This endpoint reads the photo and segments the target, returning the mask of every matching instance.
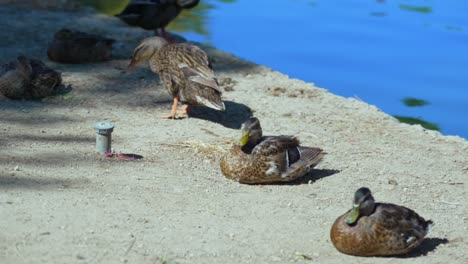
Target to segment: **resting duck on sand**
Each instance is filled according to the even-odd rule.
[[[353,208],[338,218],[333,225],[331,229],[331,240],[336,249],[343,253],[358,256],[379,256],[405,254],[416,248],[421,243],[433,224],[431,220],[426,220],[412,210],[405,207],[386,203],[375,203],[370,191],[367,187],[362,187],[356,191],[353,201]]]
[[[242,183],[253,184],[281,182],[287,182],[302,177],[321,161],[325,153],[319,148],[301,146],[297,138],[293,136],[263,136],[260,122],[257,118],[253,117],[246,120],[242,126],[242,135],[239,144],[234,144],[230,150],[222,157],[220,165],[222,173],[225,177]]]

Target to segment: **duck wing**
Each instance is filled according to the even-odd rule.
[[[300,142],[296,137],[292,136],[287,136],[281,135],[283,136],[268,136],[261,139],[263,140],[252,149],[252,154],[257,154],[261,155],[268,156],[279,154],[284,152],[290,149],[298,147]]]
[[[368,219],[373,222],[372,229],[376,237],[382,238],[386,241],[388,241],[389,246],[396,251],[400,250],[405,251],[413,248],[420,244],[423,239],[430,230],[433,224],[431,220],[427,221],[416,213],[415,211],[405,207],[392,204],[378,203],[380,204],[376,204],[376,208],[373,214]]]
[[[285,180],[291,180],[302,176],[307,173],[310,169],[318,164],[322,160],[325,153],[320,148],[304,147],[300,146],[299,140],[293,136],[277,136],[273,137],[267,137],[252,150],[252,154],[256,154],[270,157],[271,168],[268,171],[276,171],[281,173],[281,177]]]
[[[174,53],[176,57],[172,60],[177,63],[177,67],[183,71],[190,80],[212,88],[221,92],[219,87],[213,70],[207,54],[202,49],[197,46],[189,44],[181,43],[183,44],[170,45],[166,48],[176,50]]]
[[[222,91],[219,86],[213,70],[209,61],[208,56],[202,49],[196,46],[188,44],[172,44],[164,47],[159,51],[154,61],[162,68],[166,71],[179,78],[180,82],[171,82],[172,86],[179,86],[178,90],[180,94],[180,100],[190,105],[203,105],[221,111],[225,110],[225,106],[221,98]]]

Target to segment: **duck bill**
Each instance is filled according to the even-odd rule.
[[[128,73],[134,70],[138,63],[136,60],[132,59],[132,60],[127,68],[126,72],[127,70],[127,74]]]
[[[249,135],[246,131],[242,131],[242,136],[240,140],[240,145],[241,147],[247,144],[249,140]]]
[[[353,207],[348,215],[345,220],[346,223],[352,225],[350,224],[354,224],[357,220],[359,216],[360,208],[360,204],[354,204]]]

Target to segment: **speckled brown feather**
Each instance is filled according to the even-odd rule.
[[[268,137],[254,148],[251,154],[245,153],[236,143],[222,158],[220,164],[221,171],[225,177],[243,183],[252,184],[282,182],[287,182],[304,176],[309,170],[315,166],[322,160],[325,153],[320,148],[299,147],[301,152],[301,159],[287,167],[287,162],[286,153],[289,148],[298,147],[299,142],[295,137],[283,136],[278,137]],[[277,169],[272,170],[272,166]]]
[[[46,97],[52,95],[56,92],[62,81],[61,75],[62,74],[48,67],[41,61],[32,59],[31,61],[32,71],[32,77],[28,87],[25,92],[25,99],[36,99]]]
[[[375,211],[370,216],[361,216],[354,225],[349,225],[344,221],[350,211],[339,217],[332,226],[330,234],[333,245],[342,253],[359,256],[379,256],[405,254],[416,248],[421,243],[428,231],[432,221],[426,221],[415,212],[405,207],[391,204],[376,203]],[[408,241],[408,237],[414,237],[413,241]]]
[[[0,94],[6,97],[13,99],[20,99],[24,97],[24,93],[28,86],[30,82],[32,75],[32,68],[29,59],[23,56],[19,56],[16,60],[3,65],[0,68]]]
[[[221,99],[221,91],[219,87],[214,73],[209,62],[208,56],[203,50],[196,46],[184,43],[182,44],[172,44],[166,45],[156,51],[149,61],[150,66],[153,71],[159,74],[166,88],[173,97],[178,96],[181,102],[190,105],[202,105],[214,108],[220,110],[224,110],[224,105]]]
[[[12,99],[37,99],[52,95],[61,83],[61,74],[51,69],[39,60],[29,59],[23,56],[19,56],[15,61],[3,65],[0,70],[0,94]]]

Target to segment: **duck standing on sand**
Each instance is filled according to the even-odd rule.
[[[297,138],[293,136],[263,136],[259,119],[252,117],[243,123],[242,128],[242,136],[239,144],[234,144],[230,150],[222,157],[220,165],[222,173],[225,177],[242,183],[253,184],[257,184],[292,181],[305,175],[322,160],[325,153],[319,148],[307,147],[301,146]]]
[[[190,9],[196,6],[199,2],[199,0],[132,0],[128,6],[117,16],[126,23],[132,26],[137,26],[149,30],[155,30],[156,35],[159,35],[157,30],[161,29],[162,33],[161,35],[164,39],[168,40],[165,28],[172,20],[176,18],[183,9]]]
[[[431,220],[427,221],[412,210],[405,207],[386,203],[375,203],[370,191],[367,187],[362,187],[356,191],[353,202],[353,208],[338,218],[333,225],[331,229],[331,241],[338,251],[347,254],[359,256],[379,256],[405,254],[416,248],[421,243],[433,224]]]
[[[156,36],[144,39],[135,49],[132,60],[127,70],[129,72],[133,70],[138,63],[148,60],[151,70],[159,75],[165,87],[173,97],[173,102],[171,114],[163,116],[164,118],[173,119],[179,114],[184,115],[188,115],[191,106],[197,105],[204,106],[217,110],[224,111],[226,107],[221,99],[222,93],[217,81],[206,53],[197,46],[186,43],[169,44],[164,38]],[[183,110],[177,110],[179,102],[187,104],[187,108]]]

